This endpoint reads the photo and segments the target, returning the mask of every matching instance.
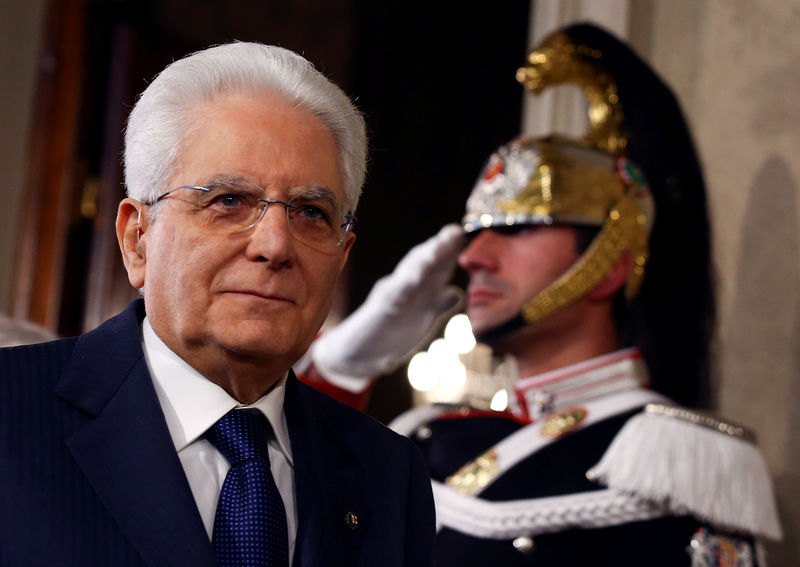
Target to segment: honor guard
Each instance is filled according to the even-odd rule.
[[[555,32],[529,53],[517,79],[535,94],[557,84],[578,85],[588,99],[589,129],[581,140],[558,135],[516,139],[492,153],[469,198],[461,227],[450,226],[409,253],[393,274],[378,282],[365,303],[342,323],[315,342],[305,362],[307,373],[354,396],[368,390],[369,378],[397,368],[460,303],[449,282],[456,262],[468,273],[467,312],[478,340],[515,360],[519,376],[510,386],[507,412],[478,411],[451,405],[421,406],[398,416],[391,427],[417,441],[429,464],[437,508],[437,563],[440,567],[504,565],[613,566],[764,566],[759,538],[781,538],[769,474],[751,433],[743,427],[693,407],[703,406],[708,382],[708,350],[713,324],[709,231],[702,174],[686,122],[673,93],[630,48],[597,26],[580,24]]]

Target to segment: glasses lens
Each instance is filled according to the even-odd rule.
[[[262,204],[259,200],[260,193],[252,190],[225,188],[214,188],[207,191],[197,191],[195,197],[203,213],[208,227],[214,230],[225,232],[240,230],[252,225],[257,220]]]
[[[251,226],[257,221],[261,212],[260,191],[243,189],[222,186],[218,187],[184,186],[165,193],[158,200],[166,198],[174,199],[189,204],[194,211],[195,218],[201,221],[207,230],[225,233],[242,229]]]
[[[289,225],[293,235],[297,240],[319,251],[326,252],[334,252],[344,235],[339,220],[335,205],[330,200],[303,196],[297,196],[290,200],[287,209]]]

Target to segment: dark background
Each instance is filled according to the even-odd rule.
[[[58,331],[65,336],[84,331],[92,281],[100,265],[114,273],[117,303],[131,292],[109,240],[111,220],[123,191],[120,163],[124,122],[136,96],[168,62],[213,44],[237,40],[277,44],[303,54],[350,95],[366,115],[370,138],[370,160],[367,181],[359,210],[358,236],[342,286],[345,314],[362,301],[376,279],[388,273],[410,247],[435,233],[441,225],[460,219],[468,192],[491,150],[518,134],[523,91],[513,78],[525,55],[529,0],[510,0],[498,3],[380,2],[356,0],[289,0],[269,2],[218,0],[96,0],[85,3],[83,65],[76,161],[76,184],[82,187],[73,201]],[[410,392],[402,370],[378,382],[368,412],[385,422],[410,405]],[[87,186],[96,192],[96,212],[85,211]],[[110,259],[106,263],[97,261],[102,252]]]

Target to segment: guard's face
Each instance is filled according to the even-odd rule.
[[[518,315],[525,304],[555,281],[578,259],[575,229],[561,226],[530,226],[516,229],[484,229],[477,234],[459,257],[459,264],[469,275],[467,312],[475,333],[480,334],[493,329]]]
[[[156,219],[144,226],[140,241],[145,261],[140,270],[128,268],[132,284],[143,283],[147,314],[156,333],[168,346],[196,368],[213,366],[231,356],[257,361],[267,359],[285,370],[305,352],[328,313],[336,281],[342,271],[354,238],[352,234],[331,254],[324,254],[296,240],[290,232],[283,205],[273,203],[253,229],[227,235],[213,234],[188,200],[171,196],[162,200]],[[305,186],[329,190],[340,209],[344,198],[343,178],[335,143],[329,131],[310,113],[285,105],[280,99],[235,95],[198,107],[196,126],[180,151],[176,171],[164,191],[187,185],[205,185],[222,176],[266,189],[266,198],[287,201]]]

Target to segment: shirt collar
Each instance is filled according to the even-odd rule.
[[[288,429],[283,408],[288,371],[272,389],[258,400],[250,404],[241,404],[223,389],[203,376],[169,348],[155,333],[146,316],[142,322],[143,348],[159,401],[164,414],[170,434],[178,452],[198,439],[217,421],[230,410],[236,408],[256,408],[266,416],[275,434],[279,449],[285,456],[289,463],[293,465]]]

